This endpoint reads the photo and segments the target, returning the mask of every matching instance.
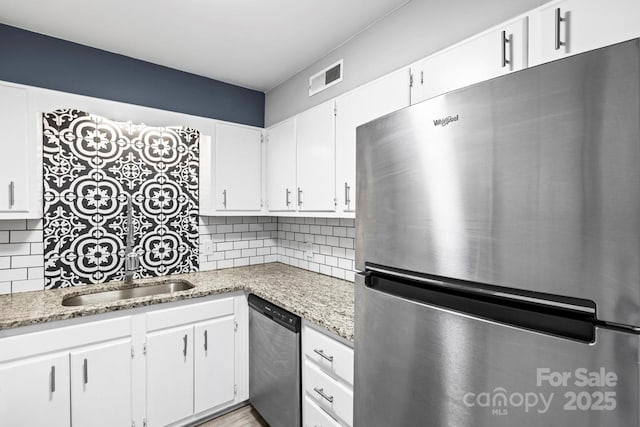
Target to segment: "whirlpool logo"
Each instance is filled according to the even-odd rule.
[[[446,126],[451,123],[459,120],[459,115],[455,115],[455,116],[450,115],[446,117],[433,120],[434,126],[439,126],[443,127]]]

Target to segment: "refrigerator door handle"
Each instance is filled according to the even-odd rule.
[[[420,276],[403,273],[387,269],[381,267],[367,266],[367,271],[375,272],[387,275],[419,282],[431,286],[460,291],[493,297],[497,297],[527,303],[538,304],[566,310],[570,310],[592,315],[596,314],[596,307],[591,307],[540,298],[501,291],[478,288],[476,287],[472,288],[454,283],[432,279]]]
[[[490,289],[478,289],[479,283],[475,287],[417,276],[379,267],[374,267],[367,265],[370,275],[364,279],[364,286],[375,292],[381,292],[402,299],[419,303],[452,312],[461,313],[479,320],[499,323],[520,329],[533,331],[590,344],[596,341],[596,325],[602,326],[602,322],[597,321],[595,313],[575,310],[572,304],[549,305],[549,301],[531,297],[517,299],[507,292],[495,292]]]

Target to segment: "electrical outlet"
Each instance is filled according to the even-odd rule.
[[[213,254],[214,250],[213,248],[214,246],[213,242],[209,240],[210,241],[204,241],[202,245],[202,255],[209,255]]]

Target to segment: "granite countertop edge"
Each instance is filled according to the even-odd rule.
[[[344,339],[353,342],[354,305],[353,284],[354,283],[279,263],[265,264],[136,280],[132,286],[143,286],[154,282],[170,280],[186,280],[196,285],[193,289],[171,293],[128,299],[110,303],[70,307],[62,305],[62,298],[76,295],[120,289],[128,286],[121,282],[111,282],[106,284],[51,290],[47,290],[0,296],[0,330],[100,314],[239,291],[252,293],[285,309],[316,325],[326,329]]]

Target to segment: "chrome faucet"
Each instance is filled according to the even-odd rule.
[[[125,283],[130,285],[133,281],[134,272],[139,268],[139,261],[137,253],[134,252],[133,245],[133,210],[132,199],[130,195],[126,195],[127,199],[127,231],[125,255]]]

